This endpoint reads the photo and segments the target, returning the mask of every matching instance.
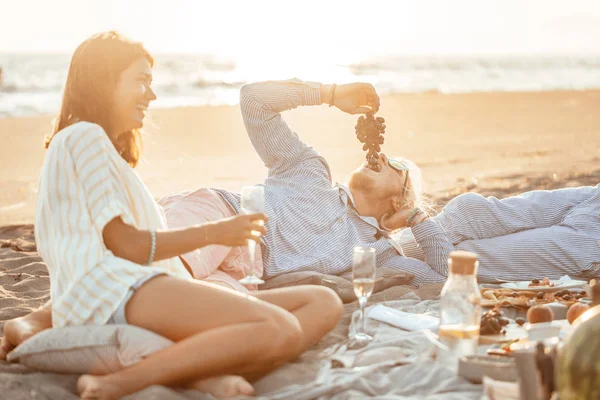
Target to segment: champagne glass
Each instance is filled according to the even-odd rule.
[[[360,308],[360,316],[361,320],[357,327],[354,339],[360,342],[370,341],[374,338],[366,333],[366,323],[365,308],[368,298],[372,293],[374,288],[376,271],[376,250],[373,248],[359,247],[355,247],[353,255],[353,286],[355,294],[359,300]]]
[[[264,188],[261,186],[245,186],[242,188],[241,201],[241,214],[247,214],[264,213]],[[256,250],[257,241],[248,239],[248,246],[250,257],[250,267],[246,276],[238,282],[244,284],[264,284],[263,280],[255,276],[253,267],[255,262]],[[258,237],[260,233],[256,231],[252,231],[252,234]],[[264,225],[264,221],[260,220],[260,225]]]

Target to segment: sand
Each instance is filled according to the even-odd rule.
[[[390,155],[403,155],[416,161],[423,169],[426,191],[442,204],[451,196],[465,190],[475,190],[485,194],[497,193],[502,196],[534,188],[573,186],[597,183],[600,166],[600,91],[565,91],[536,93],[492,93],[447,95],[434,93],[383,96],[380,115],[386,118],[387,132],[383,151]],[[218,107],[195,107],[150,111],[146,127],[144,160],[137,170],[156,197],[175,191],[209,186],[237,190],[243,185],[260,182],[267,172],[247,139],[238,105]],[[0,226],[33,222],[38,181],[44,155],[43,137],[51,131],[51,116],[0,119]],[[349,172],[364,161],[364,153],[354,134],[355,117],[335,109],[322,106],[301,108],[285,113],[286,122],[308,143],[320,151],[328,159],[335,181],[344,182]]]

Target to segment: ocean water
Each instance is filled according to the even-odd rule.
[[[392,93],[413,93],[435,91],[443,93],[486,92],[499,91],[532,91],[600,89],[600,56],[494,57],[421,57],[391,56],[372,58],[353,63],[317,66],[313,64],[311,71],[304,76],[299,68],[275,68],[270,75],[265,75],[267,71],[257,61],[252,65],[239,61],[208,55],[155,55],[154,80],[153,87],[159,98],[151,107],[160,108],[196,105],[212,105],[237,104],[240,86],[248,82],[266,79],[281,79],[291,77],[341,83],[353,81],[372,82],[381,94]],[[71,55],[53,54],[0,54],[0,66],[3,70],[3,79],[0,83],[0,117],[52,114],[57,112],[60,106],[62,88],[65,82]]]

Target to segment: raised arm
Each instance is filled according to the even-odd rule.
[[[372,84],[357,83],[333,86],[312,82],[305,82],[298,80],[288,80],[286,81],[271,81],[249,84],[242,87],[240,97],[240,106],[246,129],[254,147],[268,169],[271,176],[287,171],[305,162],[311,162],[318,166],[323,174],[330,178],[329,168],[324,160],[317,151],[305,144],[296,133],[292,131],[282,117],[281,112],[302,106],[319,105],[333,101],[333,105],[345,112],[353,114],[364,113],[379,107],[379,99]]]
[[[270,175],[275,175],[286,171],[297,166],[304,161],[314,162],[329,177],[329,168],[316,150],[304,143],[297,134],[293,132],[281,116],[281,112],[303,106],[318,105],[322,104],[321,95],[321,84],[312,82],[304,82],[297,80],[272,81],[249,84],[242,87],[240,95],[240,107],[247,132],[254,147],[268,169]]]

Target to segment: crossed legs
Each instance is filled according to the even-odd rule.
[[[229,396],[251,391],[240,378],[232,378],[231,375],[242,377],[248,381],[253,381],[286,362],[292,360],[319,340],[336,325],[342,312],[341,302],[335,293],[324,287],[307,286],[258,292],[251,296],[197,281],[185,281],[165,276],[160,276],[149,281],[136,291],[126,307],[127,318],[130,323],[150,330],[173,340],[175,344],[150,356],[141,362],[117,373],[104,376],[81,376],[78,385],[82,398],[113,399],[132,393],[154,384],[171,385],[190,385],[195,388],[223,395],[222,391],[213,392],[215,384],[232,383],[235,387]],[[34,331],[49,327],[49,309],[40,309],[19,321],[9,321],[5,327],[5,342],[15,346],[21,338]],[[218,377],[226,376],[225,381]]]

